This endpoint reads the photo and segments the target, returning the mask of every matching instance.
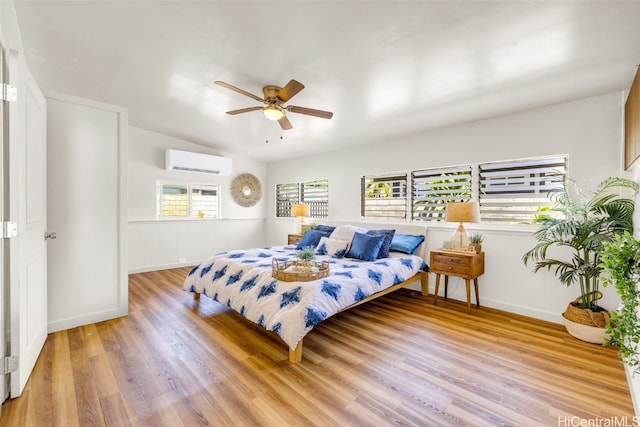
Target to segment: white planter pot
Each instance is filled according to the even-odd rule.
[[[568,333],[581,340],[587,342],[601,345],[610,338],[606,333],[606,329],[584,325],[567,319],[563,316],[563,321]]]

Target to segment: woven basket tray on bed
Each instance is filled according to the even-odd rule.
[[[299,261],[294,260],[278,262],[274,257],[272,260],[272,277],[278,280],[290,282],[293,281],[311,281],[326,277],[329,275],[330,270],[328,261],[323,261],[319,262],[315,261],[311,261],[311,266],[307,268],[303,268],[298,265]]]

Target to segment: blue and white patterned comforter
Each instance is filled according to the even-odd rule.
[[[215,254],[190,271],[184,282],[183,289],[192,292],[199,292],[233,309],[246,318],[268,330],[276,332],[291,349],[295,348],[297,344],[315,325],[370,295],[407,280],[421,270],[428,271],[427,264],[418,256],[393,253],[391,257],[369,262],[349,258],[335,259],[324,256],[317,256],[317,261],[330,260],[330,275],[322,279],[305,282],[284,282],[272,278],[272,256],[280,262],[295,258],[295,246],[276,247],[229,251]]]

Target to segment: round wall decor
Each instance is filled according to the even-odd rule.
[[[255,205],[260,200],[262,191],[260,182],[256,176],[248,173],[242,173],[234,178],[231,183],[231,194],[235,202],[239,205],[245,207],[249,207]]]

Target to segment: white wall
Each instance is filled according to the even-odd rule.
[[[605,95],[431,131],[396,139],[387,143],[269,164],[268,179],[270,192],[267,196],[269,217],[267,221],[267,244],[277,244],[290,228],[290,223],[273,218],[276,183],[329,179],[329,219],[360,221],[360,177],[367,174],[510,159],[557,154],[569,154],[569,175],[588,191],[606,177],[621,174],[621,153],[623,98],[620,92]],[[566,288],[558,282],[553,274],[545,271],[534,274],[521,261],[522,255],[535,244],[531,234],[535,227],[501,226],[474,223],[467,229],[487,234],[483,247],[485,253],[485,274],[480,277],[480,303],[484,305],[560,323],[564,307],[579,294],[578,288]],[[449,238],[454,229],[447,224],[428,225],[427,249],[439,248],[442,242]],[[614,309],[620,302],[613,288],[604,289],[603,306]],[[466,301],[463,281],[453,279],[450,297]],[[431,287],[433,291],[434,282],[432,274]]]
[[[133,126],[129,126],[129,190],[129,221],[147,221],[156,219],[156,181],[182,183],[219,184],[222,190],[221,199],[221,218],[264,218],[266,210],[265,194],[266,165],[238,153],[222,152],[180,139],[174,138]],[[165,170],[165,149],[176,149],[232,158],[232,175],[224,176],[193,172]],[[263,197],[255,206],[247,208],[239,206],[232,200],[229,188],[233,178],[239,174],[244,172],[254,174],[261,182],[263,186]]]
[[[219,251],[244,247],[264,246],[265,242],[264,221],[266,210],[266,165],[238,153],[220,152],[189,142],[129,125],[128,204],[129,232],[129,272],[147,271],[194,264]],[[220,202],[222,219],[217,220],[201,219],[156,219],[156,185],[158,181],[176,183],[219,184],[221,189]],[[222,156],[232,158],[232,173],[228,176],[169,170],[165,170],[165,150],[169,148]],[[263,198],[253,207],[241,207],[233,201],[230,192],[230,183],[239,173],[251,173],[259,179],[263,187]]]

